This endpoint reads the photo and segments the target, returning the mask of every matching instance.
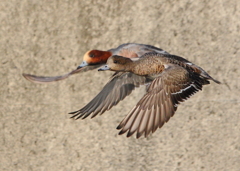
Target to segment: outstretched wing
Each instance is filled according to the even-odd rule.
[[[110,81],[105,85],[99,94],[88,103],[88,104],[78,111],[73,112],[69,113],[74,115],[70,118],[74,118],[77,119],[81,118],[83,119],[87,117],[91,114],[92,114],[92,118],[96,116],[97,114],[101,114],[110,109],[117,104],[132,92],[135,88],[148,82],[148,79],[142,76],[139,76],[132,73],[127,72],[123,73],[124,72],[119,72],[114,74]]]
[[[74,70],[66,74],[58,76],[49,76],[51,77],[45,76],[39,76],[28,74],[23,73],[22,75],[29,81],[31,82],[38,83],[48,83],[58,81],[65,79],[74,74],[87,71],[90,70],[92,70],[101,66],[103,65],[93,65],[91,66],[87,66],[77,69]]]
[[[147,92],[144,96],[130,112],[123,120],[116,129],[122,129],[118,134],[122,134],[128,131],[127,136],[128,137],[132,135],[136,132],[137,133],[136,137],[138,138],[144,134],[146,138],[152,131],[152,133],[156,131],[156,129],[162,127],[164,123],[168,121],[174,114],[177,109],[177,105],[185,100],[198,91],[202,89],[202,85],[209,81],[204,80],[197,75],[189,75],[189,72],[184,68],[176,65],[172,65],[163,71],[161,75],[152,82],[149,86]]]

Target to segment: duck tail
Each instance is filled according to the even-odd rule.
[[[218,84],[221,84],[221,82],[211,77],[207,72],[203,71],[201,75],[206,79],[209,80],[211,80]]]
[[[200,75],[207,80],[211,80],[218,84],[221,84],[221,82],[213,78],[205,71],[200,67],[199,67],[195,65],[195,68],[196,66],[199,70],[200,68]]]
[[[215,79],[214,79],[211,77],[210,79],[216,83],[219,84],[221,84],[221,82]]]

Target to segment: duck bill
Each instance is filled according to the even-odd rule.
[[[107,65],[104,66],[98,69],[98,71],[103,71],[110,70],[109,66]]]
[[[84,61],[76,68],[79,69],[85,67],[89,65],[86,61]]]

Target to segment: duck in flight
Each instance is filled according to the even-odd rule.
[[[172,117],[177,109],[178,105],[200,90],[201,90],[204,85],[210,84],[210,80],[220,85],[220,82],[214,79],[205,71],[200,67],[181,57],[164,53],[149,52],[144,54],[138,58],[133,59],[115,55],[109,58],[106,65],[99,69],[101,71],[110,70],[115,72],[115,73],[107,84],[103,88],[98,95],[85,106],[79,110],[69,113],[73,115],[71,118],[77,119],[81,118],[83,119],[91,115],[92,118],[99,114],[102,114],[116,105],[133,91],[135,87],[142,85],[146,85],[146,93],[116,128],[120,130],[119,134],[123,134],[127,132],[127,137],[132,136],[135,132],[137,139],[143,135],[146,137],[160,128]]]
[[[106,51],[96,50],[91,50],[85,53],[83,57],[83,62],[74,70],[66,74],[58,76],[53,76],[49,77],[45,76],[39,76],[28,74],[23,73],[23,76],[28,80],[35,83],[46,83],[53,82],[65,79],[72,75],[77,73],[84,72],[98,68],[105,64],[109,57],[113,56],[114,55],[118,55],[126,57],[131,58],[139,57],[146,53],[153,52],[168,54],[167,52],[159,48],[150,45],[133,43],[127,43],[121,45],[116,48],[111,49]]]

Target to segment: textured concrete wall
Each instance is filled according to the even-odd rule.
[[[217,0],[207,1],[185,0],[179,1],[161,0],[124,1],[112,0],[60,1],[2,0],[0,6],[0,74],[1,78],[0,85],[0,118],[0,170],[135,170],[178,170],[182,171],[189,170],[228,170],[235,171],[240,169],[240,66],[240,0]],[[100,72],[94,71],[73,76],[66,80],[49,84],[34,84],[24,79],[20,74],[24,72],[39,75],[56,75],[65,73],[75,68],[82,60],[82,56],[87,50],[94,49],[106,50],[128,42],[134,42],[154,45],[162,48],[170,53],[182,56],[202,67],[214,77],[224,83],[220,85],[212,83],[180,106],[174,117],[160,129],[147,139],[126,138],[125,135],[117,136],[118,132],[115,128],[143,94],[143,89],[139,89],[110,111],[93,119],[72,121],[67,113],[79,109],[94,97],[108,80],[111,72]]]

